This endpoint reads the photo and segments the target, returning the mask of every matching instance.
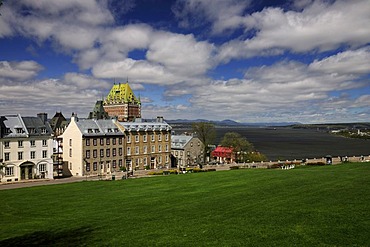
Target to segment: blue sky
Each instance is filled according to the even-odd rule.
[[[168,119],[205,119],[216,120],[231,119],[242,122],[278,122],[295,121],[305,123],[360,122],[370,122],[370,0],[339,1],[317,0],[264,1],[216,0],[128,0],[124,1],[104,0],[31,0],[5,1],[0,11],[0,115],[17,113],[25,115],[34,115],[39,112],[46,112],[51,116],[60,110],[67,118],[75,111],[81,117],[87,116],[97,100],[107,95],[114,82],[126,82],[127,78],[134,92],[141,97],[143,118],[152,118],[161,115]]]

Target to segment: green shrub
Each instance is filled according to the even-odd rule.
[[[160,172],[156,171],[158,172],[154,171],[151,171],[153,172],[149,172],[148,175],[162,175],[165,173],[161,171]]]
[[[194,168],[193,171],[195,173],[200,172],[202,172],[205,171],[199,168]]]
[[[178,174],[178,171],[173,169],[168,171],[170,174]]]
[[[230,170],[233,170],[241,168],[238,166],[230,166]]]

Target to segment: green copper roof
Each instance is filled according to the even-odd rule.
[[[140,99],[135,96],[133,92],[128,83],[121,83],[117,84],[114,84],[104,102],[105,105],[115,104],[124,103],[128,103],[141,104]]]

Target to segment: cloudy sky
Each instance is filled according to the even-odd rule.
[[[71,0],[4,0],[0,10],[0,115],[15,113],[33,115],[39,112],[46,112],[52,116],[59,110],[68,118],[74,111],[81,117],[87,116],[97,100],[107,95],[114,82],[129,82],[136,95],[141,97],[143,118],[152,118],[161,115],[168,119],[205,119],[216,120],[231,119],[242,122],[278,122],[295,121],[307,123],[370,121],[370,0],[286,0],[255,1],[249,0]]]

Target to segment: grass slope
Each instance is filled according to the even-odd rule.
[[[99,181],[37,187],[0,191],[1,201],[0,224],[0,246],[41,245],[68,246],[370,246],[369,234],[370,230],[370,165],[364,163],[319,167],[305,167],[289,170],[239,170],[136,179],[120,181]]]

